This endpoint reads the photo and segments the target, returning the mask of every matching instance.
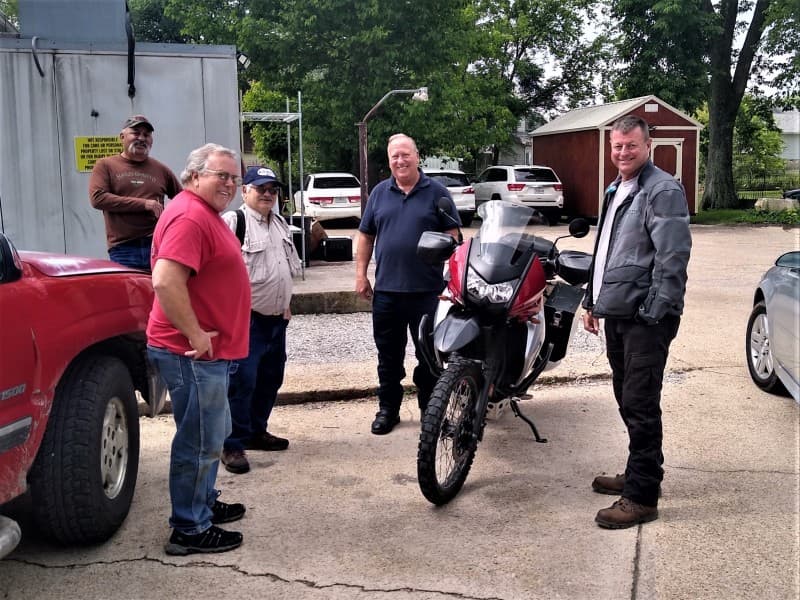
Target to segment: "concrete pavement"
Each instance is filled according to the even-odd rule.
[[[596,473],[622,471],[627,440],[611,395],[604,358],[586,350],[579,361],[568,359],[532,390],[533,398],[521,403],[549,443],[536,445],[526,425],[509,415],[489,424],[465,487],[453,502],[437,509],[425,501],[416,484],[416,459],[419,419],[413,400],[404,406],[399,427],[388,436],[372,436],[367,429],[375,410],[375,398],[278,406],[270,429],[291,439],[290,450],[280,453],[249,453],[253,470],[245,475],[219,474],[222,501],[244,501],[250,510],[243,520],[228,527],[245,533],[245,546],[231,553],[180,558],[166,556],[161,548],[168,535],[167,464],[173,426],[169,414],[142,420],[142,453],[138,487],[131,513],[119,533],[108,543],[93,548],[58,548],[38,539],[23,520],[23,542],[0,566],[0,597],[13,599],[72,598],[168,598],[205,595],[278,599],[626,599],[797,599],[800,595],[800,508],[799,406],[792,399],[767,395],[751,384],[744,361],[744,333],[756,281],[780,253],[800,246],[798,229],[695,227],[686,312],[672,351],[663,393],[665,474],[659,521],[619,532],[600,529],[593,522],[594,513],[614,500],[591,492],[589,483]],[[333,368],[327,356],[315,363],[290,367],[285,392],[335,391],[374,386],[374,364]]]

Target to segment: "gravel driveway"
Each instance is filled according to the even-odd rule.
[[[322,364],[333,362],[353,362],[372,359],[375,355],[376,351],[372,336],[371,313],[334,314],[298,315],[292,317],[287,333],[287,352],[288,360],[293,363]],[[589,353],[596,355],[604,350],[601,340],[585,331],[579,322],[570,347],[569,353]],[[409,338],[407,354],[413,356],[413,346]]]

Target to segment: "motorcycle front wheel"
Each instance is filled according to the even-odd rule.
[[[483,415],[476,415],[476,407],[481,386],[481,368],[476,363],[460,359],[451,361],[436,383],[422,421],[417,461],[418,483],[425,498],[435,505],[443,505],[455,497],[463,486],[472,464],[477,447],[473,424],[476,418],[483,419]]]

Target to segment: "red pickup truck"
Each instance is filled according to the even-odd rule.
[[[4,504],[29,490],[34,521],[43,534],[61,543],[93,543],[107,540],[120,526],[129,512],[137,477],[139,452],[139,393],[153,416],[162,409],[167,393],[146,358],[144,333],[153,298],[150,274],[125,268],[111,261],[37,252],[17,252],[10,240],[0,232],[0,513]],[[14,549],[21,535],[18,523],[0,514],[0,558]]]

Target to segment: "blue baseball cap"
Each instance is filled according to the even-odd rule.
[[[280,184],[273,170],[262,166],[254,166],[248,168],[242,180],[245,185],[261,185],[273,182]]]

